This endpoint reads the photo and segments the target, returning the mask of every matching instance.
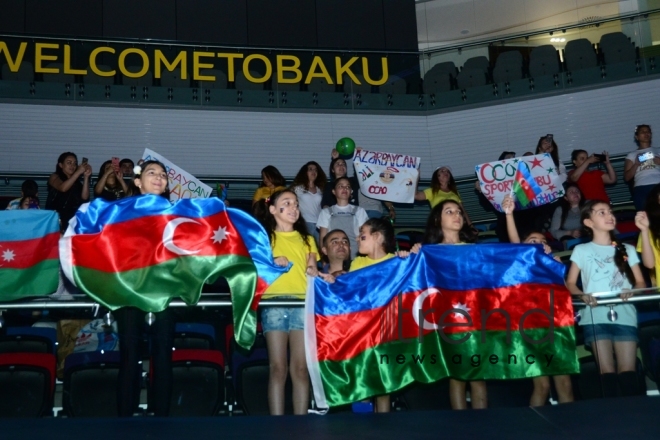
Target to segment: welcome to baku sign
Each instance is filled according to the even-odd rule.
[[[566,179],[566,174],[560,174],[549,153],[536,155],[502,160],[477,165],[475,169],[482,193],[498,211],[502,212],[501,204],[505,196],[512,193],[514,177],[519,166],[527,168],[535,182],[542,190],[530,204],[523,206],[516,201],[516,209],[527,209],[550,203],[565,195],[562,184]]]

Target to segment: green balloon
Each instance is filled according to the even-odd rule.
[[[352,156],[355,150],[355,142],[351,138],[345,137],[339,140],[336,145],[336,149],[340,155],[345,156]]]

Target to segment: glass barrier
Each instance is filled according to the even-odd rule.
[[[414,52],[371,52],[220,47],[146,41],[62,39],[32,36],[0,35],[0,99],[41,100],[85,103],[90,102],[236,108],[305,109],[423,112],[491,102],[514,97],[530,97],[587,87],[602,87],[617,81],[633,81],[657,74],[656,54],[660,54],[660,9],[627,16],[573,24],[562,27]]]

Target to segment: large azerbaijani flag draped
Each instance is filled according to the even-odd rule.
[[[0,212],[0,300],[9,301],[32,296],[42,296],[52,293],[57,289],[59,273],[58,241],[60,236],[59,231],[59,218],[57,212],[42,210],[10,210]]]
[[[450,377],[465,380],[528,378],[543,375],[573,374],[579,371],[575,347],[573,311],[570,294],[563,283],[564,266],[543,253],[541,245],[429,245],[407,259],[396,258],[338,277],[333,285],[310,277],[306,305],[305,335],[308,366],[317,404],[322,408],[345,404],[396,391],[415,381],[427,383]]]
[[[156,312],[164,310],[172,298],[180,298],[188,304],[198,303],[204,282],[213,282],[219,275],[225,277],[231,289],[236,340],[241,346],[248,347],[253,343],[256,332],[256,310],[261,294],[279,275],[289,269],[274,265],[267,233],[257,222],[245,214],[226,208],[223,202],[216,198],[202,199],[183,199],[173,204],[160,196],[147,195],[110,202],[99,199],[85,205],[77,212],[60,244],[60,253],[63,271],[73,283],[87,294],[112,310],[125,306],[134,306],[148,312]]]

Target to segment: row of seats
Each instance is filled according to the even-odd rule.
[[[463,89],[485,85],[491,83],[504,83],[522,79],[527,76],[534,78],[556,75],[563,71],[572,72],[623,63],[634,63],[639,57],[637,49],[627,36],[620,32],[606,34],[601,37],[597,50],[589,40],[584,38],[568,41],[563,52],[564,63],[562,67],[560,55],[553,45],[538,46],[531,51],[527,66],[522,54],[516,49],[500,53],[493,67],[487,57],[481,56],[468,59],[459,71],[452,61],[435,64],[424,76],[424,92],[428,94],[443,92],[458,88]]]

